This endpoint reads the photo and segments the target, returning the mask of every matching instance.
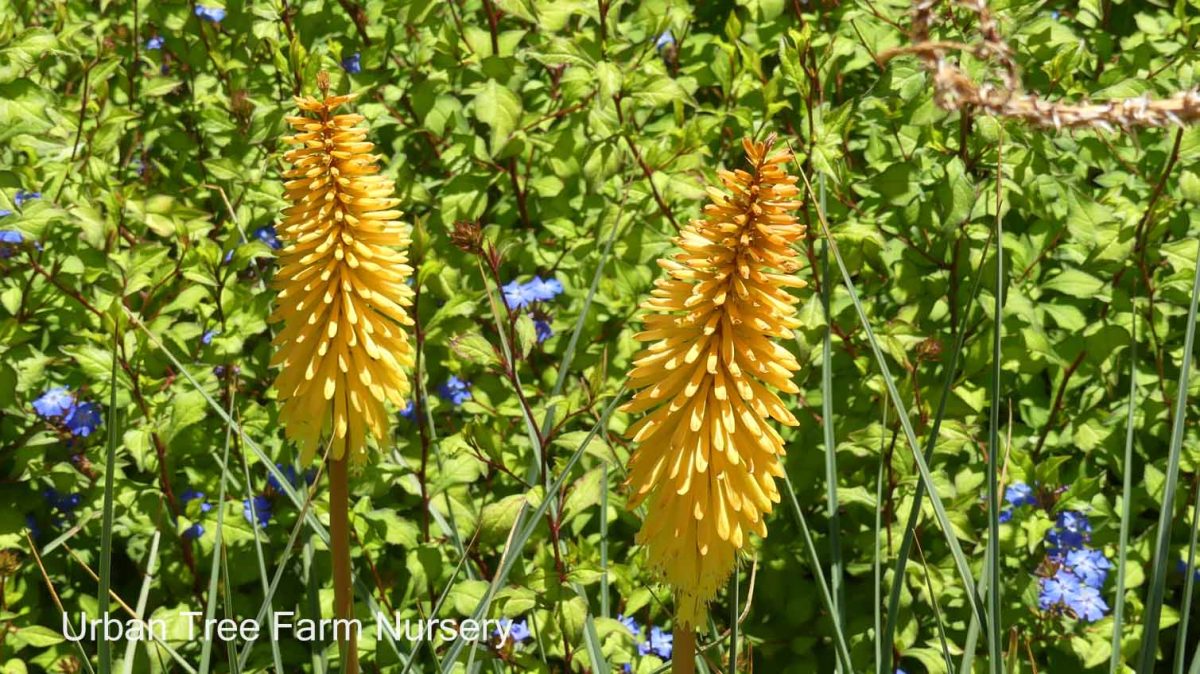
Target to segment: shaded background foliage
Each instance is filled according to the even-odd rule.
[[[1079,672],[1108,664],[1113,621],[1038,607],[1045,577],[1054,574],[1045,537],[1065,511],[1087,514],[1091,546],[1116,564],[1121,512],[1131,516],[1122,661],[1133,667],[1161,500],[1196,249],[1200,133],[1193,129],[1054,133],[938,109],[916,59],[875,60],[905,41],[907,2],[681,2],[294,0],[224,3],[18,0],[0,6],[0,262],[0,549],[0,621],[0,672],[77,671],[79,652],[55,634],[60,615],[38,565],[67,610],[94,610],[107,425],[118,430],[114,591],[132,605],[150,559],[157,560],[145,610],[182,631],[180,612],[204,607],[220,512],[224,516],[221,612],[253,616],[262,603],[264,577],[286,570],[272,605],[309,611],[330,601],[323,547],[307,527],[288,545],[299,512],[285,492],[307,485],[278,429],[269,368],[273,225],[283,204],[278,141],[295,92],[312,92],[317,72],[330,71],[336,91],[354,91],[414,228],[422,403],[398,416],[396,442],[355,484],[358,572],[381,604],[418,618],[448,589],[441,615],[463,617],[476,609],[522,506],[543,503],[547,476],[572,471],[494,602],[492,614],[525,620],[535,633],[515,648],[481,650],[475,661],[518,671],[585,670],[592,660],[586,636],[593,633],[612,669],[657,670],[671,613],[668,595],[644,571],[633,538],[641,515],[624,511],[625,415],[603,416],[629,368],[637,301],[648,293],[675,226],[696,215],[716,167],[739,165],[740,138],[778,132],[825,195],[827,215],[920,438],[932,424],[955,337],[966,339],[930,464],[976,579],[982,570],[995,259],[987,244],[999,209],[1007,274],[1001,360],[1003,482],[1033,487],[1001,529],[1005,649],[1021,671]],[[876,666],[876,609],[894,581],[890,570],[918,476],[847,290],[822,272],[813,199],[802,311],[799,427],[786,431],[791,492],[813,526],[857,670]],[[1161,95],[1196,86],[1197,2],[1009,1],[994,6],[1031,89],[1067,99]],[[814,571],[787,502],[738,580],[739,601],[713,605],[714,633],[725,634],[731,609],[749,609],[738,634],[738,671],[826,672],[834,667],[831,620],[817,599]],[[947,671],[940,634],[956,660],[968,633],[969,605],[944,538],[926,505],[903,584],[893,652],[906,671]],[[1197,645],[1178,625],[1197,478],[1196,375],[1192,374],[1158,669]],[[255,646],[244,671],[325,668],[302,643]],[[478,222],[500,252],[495,270],[451,243],[455,222]],[[821,344],[829,325],[834,450],[824,446]],[[1136,322],[1135,460],[1123,459]],[[279,467],[275,476],[214,409],[228,409]],[[178,670],[164,647],[139,648],[133,671]],[[974,40],[970,16],[942,10],[944,40]],[[706,652],[713,671],[730,671],[728,638]],[[367,641],[368,660],[399,672],[389,647]],[[442,647],[418,653],[412,672],[444,666]],[[566,463],[595,424],[607,422],[576,465]],[[836,520],[827,507],[831,461],[836,458]],[[199,644],[170,643],[187,662],[199,661]],[[69,396],[56,411],[42,394],[58,386]],[[1113,572],[1100,591],[1110,607],[1116,594]],[[553,420],[531,438],[525,418]],[[1125,474],[1134,477],[1130,501],[1119,498]],[[563,288],[530,291],[533,276]],[[987,65],[966,60],[970,73],[986,79]],[[829,322],[819,292],[830,283]]]

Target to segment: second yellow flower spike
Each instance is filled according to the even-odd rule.
[[[766,536],[764,518],[780,498],[774,479],[782,475],[783,441],[769,419],[789,426],[798,423],[774,391],[799,392],[790,375],[801,367],[794,357],[772,339],[791,338],[797,325],[795,298],[785,290],[807,285],[793,275],[800,266],[794,246],[807,232],[791,213],[801,206],[795,181],[782,167],[793,158],[788,149],[771,154],[772,137],[765,143],[742,142],[752,171],[719,171],[725,191],[710,187],[704,220],[693,220],[674,241],[682,251],[658,262],[666,272],[642,307],[648,314],[638,340],[651,343],[635,359],[629,385],[639,391],[623,409],[633,413],[648,412],[627,431],[637,445],[629,463],[630,508],[647,503],[645,520],[638,541],[647,547],[650,563],[675,588],[677,621],[685,627],[702,625],[708,603],[735,568],[737,552],[747,545],[749,532]]]

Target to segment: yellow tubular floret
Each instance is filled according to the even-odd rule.
[[[793,247],[807,232],[791,212],[801,207],[795,180],[781,166],[793,158],[789,150],[771,153],[772,138],[765,143],[742,142],[752,170],[719,171],[724,190],[709,186],[704,220],[693,220],[674,241],[680,251],[658,262],[665,273],[642,306],[645,327],[635,338],[648,344],[635,358],[628,382],[637,392],[623,410],[644,415],[627,432],[637,445],[629,464],[630,508],[646,503],[646,518],[638,539],[647,548],[650,563],[675,590],[677,619],[683,627],[703,625],[706,606],[735,567],[738,552],[748,544],[748,534],[766,535],[765,518],[780,498],[773,479],[782,475],[783,440],[770,422],[793,426],[798,422],[777,394],[798,392],[790,377],[801,365],[775,339],[791,337],[797,325],[795,299],[786,288],[805,288],[805,282],[792,276],[801,261]]]
[[[386,404],[404,406],[410,390],[407,372],[413,365],[414,354],[403,326],[413,324],[408,314],[412,293],[406,282],[412,271],[406,254],[410,242],[407,224],[401,223],[392,181],[379,174],[378,156],[369,154],[375,145],[365,141],[368,129],[355,127],[365,119],[357,114],[332,114],[354,96],[335,96],[322,99],[296,98],[296,104],[306,115],[285,118],[296,133],[284,139],[297,146],[284,155],[291,166],[284,174],[286,195],[291,204],[284,212],[279,235],[284,244],[274,282],[278,295],[271,321],[284,323],[273,341],[276,350],[271,364],[282,368],[275,383],[282,406],[280,415],[289,438],[301,444],[302,462],[311,462],[322,439],[331,439],[331,458],[366,461],[368,435],[382,444],[391,430]]]

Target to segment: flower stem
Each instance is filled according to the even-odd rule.
[[[690,625],[685,625],[675,628],[672,657],[672,674],[695,674],[696,642],[694,628]]]
[[[334,593],[334,612],[337,619],[347,621],[353,619],[353,594],[350,563],[348,472],[348,451],[342,457],[331,459],[329,468],[330,482],[330,527]],[[339,649],[343,663],[342,672],[346,674],[358,674],[359,668],[355,630],[348,629],[339,640]]]

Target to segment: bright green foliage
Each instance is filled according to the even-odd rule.
[[[1200,128],[1058,132],[938,109],[926,74],[911,55],[880,64],[874,57],[907,43],[904,0],[686,2],[582,0],[227,0],[223,18],[183,0],[13,0],[0,4],[0,210],[0,230],[20,233],[21,244],[0,242],[0,547],[21,551],[19,569],[0,551],[0,674],[73,670],[85,656],[102,672],[95,643],[64,642],[54,595],[69,612],[95,611],[103,539],[111,535],[113,602],[170,622],[167,644],[112,645],[113,671],[337,671],[334,641],[203,645],[186,641],[186,610],[253,618],[265,609],[331,614],[323,474],[305,516],[306,483],[278,424],[270,369],[272,226],[283,206],[280,140],[295,92],[314,93],[318,71],[329,71],[335,92],[354,91],[413,226],[422,409],[397,417],[395,446],[353,484],[359,611],[374,626],[367,598],[410,619],[475,615],[524,619],[534,634],[514,648],[362,640],[367,671],[457,671],[581,671],[603,656],[609,671],[655,672],[663,660],[637,651],[653,627],[671,629],[671,600],[632,543],[642,513],[625,511],[626,415],[613,410],[635,349],[637,303],[648,295],[677,224],[696,216],[717,167],[740,167],[740,138],[776,132],[797,151],[799,171],[826,191],[826,217],[919,441],[929,437],[955,339],[965,339],[929,469],[974,581],[984,572],[995,284],[996,173],[1001,169],[1005,289],[1000,369],[999,482],[1032,484],[1040,505],[1019,507],[1000,528],[1001,648],[1009,671],[1107,671],[1114,621],[1039,609],[1039,577],[1053,574],[1044,537],[1064,510],[1088,514],[1090,545],[1114,563],[1099,594],[1114,606],[1121,515],[1130,518],[1120,665],[1132,672],[1140,657],[1145,595],[1156,566],[1166,574],[1156,671],[1184,672],[1198,646],[1200,615],[1179,635],[1200,453],[1200,374],[1189,375],[1169,560],[1154,559],[1200,230]],[[971,599],[927,498],[902,584],[893,644],[877,644],[899,546],[919,475],[870,343],[834,259],[822,280],[817,201],[813,200],[797,350],[804,363],[786,464],[792,486],[739,580],[738,672],[830,672],[837,658],[834,621],[817,588],[831,576],[822,398],[831,394],[836,453],[840,578],[831,594],[855,671],[874,671],[883,652],[908,673],[956,670],[971,638],[975,671],[987,671],[986,627],[970,638]],[[1031,89],[1057,100],[1163,95],[1196,87],[1197,1],[1006,1],[993,6]],[[102,422],[48,413],[42,394],[57,385],[100,410]],[[520,309],[506,309],[500,285],[538,278],[563,284]],[[943,8],[939,39],[974,42],[970,14]],[[450,236],[460,221],[482,224],[485,255],[460,250]],[[822,363],[823,284],[831,284],[832,361]],[[729,630],[728,596],[720,598],[701,647]],[[810,524],[823,569],[815,569],[791,504],[792,495]],[[705,650],[709,671],[729,672],[727,638]],[[115,470],[112,529],[101,530],[108,469]],[[1125,464],[1126,415],[1133,404],[1133,465]],[[105,463],[108,425],[116,424],[116,466]],[[25,537],[31,523],[52,596]],[[1129,399],[1135,321],[1137,386]],[[982,81],[989,68],[968,58],[966,68]],[[617,616],[634,616],[641,630],[632,636]]]

